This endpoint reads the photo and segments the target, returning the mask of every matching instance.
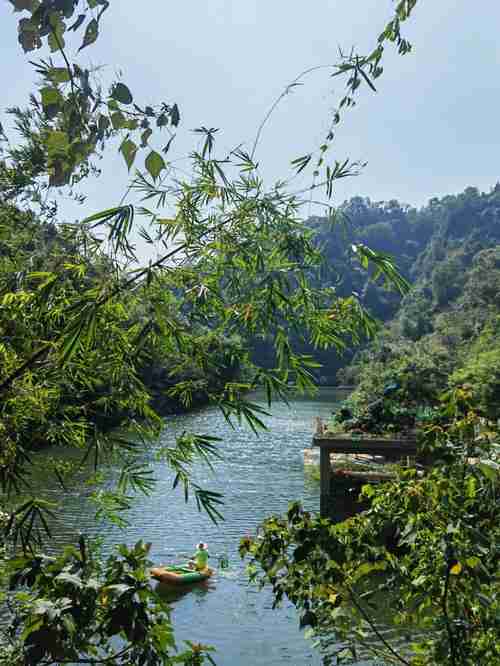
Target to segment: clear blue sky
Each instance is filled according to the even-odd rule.
[[[310,66],[336,62],[338,46],[368,51],[389,16],[393,3],[389,0],[310,0],[304,3],[281,0],[185,0],[181,2],[112,0],[97,47],[82,52],[83,60],[108,66],[110,78],[118,67],[138,101],[175,101],[180,105],[184,130],[201,125],[220,127],[224,149],[245,141],[249,146],[259,124],[272,101],[299,72]],[[335,154],[368,161],[368,166],[361,177],[345,182],[337,191],[337,203],[354,194],[368,195],[375,200],[394,198],[416,205],[424,204],[430,197],[459,191],[469,184],[486,190],[499,179],[500,134],[498,127],[500,92],[500,3],[489,0],[479,3],[454,0],[421,0],[407,29],[415,51],[407,57],[388,57],[378,95],[363,94],[357,108],[342,127]],[[318,145],[328,125],[328,114],[338,100],[341,89],[339,81],[320,71],[285,101],[273,117],[263,137],[259,157],[265,175],[270,181],[287,175],[289,161]],[[6,0],[0,6],[0,47],[2,78],[2,108],[25,102],[33,81],[33,70],[17,43],[16,20]],[[125,189],[128,175],[119,158],[106,158],[103,178],[86,185],[91,210],[115,204]],[[75,215],[71,207],[64,208],[68,216]]]

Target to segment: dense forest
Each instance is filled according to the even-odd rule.
[[[387,293],[365,279],[354,286],[365,294],[364,303],[386,324],[373,343],[357,352],[352,363],[337,372],[338,382],[358,386],[358,390],[351,400],[360,404],[381,397],[384,386],[395,381],[402,387],[393,395],[394,399],[420,395],[428,402],[436,404],[439,395],[447,388],[467,384],[478,397],[484,415],[498,418],[500,357],[498,330],[500,277],[500,186],[496,185],[489,193],[479,193],[476,188],[467,188],[463,193],[431,200],[422,210],[403,209],[391,202],[390,209],[400,213],[393,216],[393,221],[369,223],[371,209],[387,208],[356,200],[356,210],[365,210],[356,227],[363,240],[369,240],[376,249],[393,254],[413,287],[402,299],[393,296],[389,307]]]

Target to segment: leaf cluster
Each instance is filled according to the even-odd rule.
[[[78,547],[69,546],[57,557],[38,556],[11,559],[8,565],[10,584],[11,605],[16,611],[14,622],[4,631],[7,638],[6,655],[2,663],[47,664],[75,661],[96,664],[137,664],[143,666],[169,666],[173,664],[193,664],[214,663],[207,647],[190,643],[181,654],[177,653],[169,610],[150,586],[148,554],[151,546],[140,541],[130,548],[122,544],[103,564],[98,557],[93,543],[80,536]]]
[[[446,404],[448,420],[428,427],[424,445],[441,452],[433,467],[420,474],[413,471],[401,471],[394,483],[364,487],[364,498],[370,505],[366,511],[342,523],[333,524],[327,518],[315,518],[296,504],[291,505],[286,516],[269,518],[264,522],[255,538],[241,541],[241,554],[251,556],[252,577],[272,587],[275,604],[288,599],[301,611],[301,625],[310,626],[328,653],[350,663],[363,656],[375,656],[387,663],[415,665],[497,663],[500,656],[498,641],[498,523],[496,517],[498,502],[498,432],[493,428],[477,436],[478,416],[467,410],[467,395],[459,393],[450,396]],[[334,647],[328,638],[335,635]]]

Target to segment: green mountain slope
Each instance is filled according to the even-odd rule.
[[[337,379],[343,383],[356,384],[358,388],[353,398],[353,406],[359,410],[370,401],[382,396],[384,385],[396,382],[400,387],[393,397],[394,402],[434,405],[440,393],[449,387],[465,383],[472,393],[478,409],[495,418],[500,415],[500,187],[496,185],[490,193],[480,193],[474,188],[468,188],[461,194],[432,200],[421,211],[406,211],[421,228],[432,230],[419,254],[409,263],[407,253],[402,256],[402,267],[412,280],[412,287],[375,341],[356,354],[353,362],[337,373]],[[399,252],[403,250],[406,241],[400,239]],[[374,307],[378,308],[379,300],[374,300]],[[401,255],[394,251],[397,262]]]

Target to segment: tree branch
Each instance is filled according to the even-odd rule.
[[[187,249],[189,243],[185,242],[169,252],[153,263],[140,271],[130,278],[123,284],[119,285],[114,289],[100,299],[96,301],[95,306],[96,310],[107,303],[113,298],[127,289],[139,280],[147,275],[150,271],[160,267],[175,255]],[[61,340],[64,334],[63,330],[54,340],[44,345],[31,355],[26,361],[3,380],[0,384],[0,395],[5,391],[9,389],[14,381],[21,376],[40,359],[48,353],[53,345]],[[200,239],[222,227],[226,222],[213,228],[208,229],[198,236]]]

